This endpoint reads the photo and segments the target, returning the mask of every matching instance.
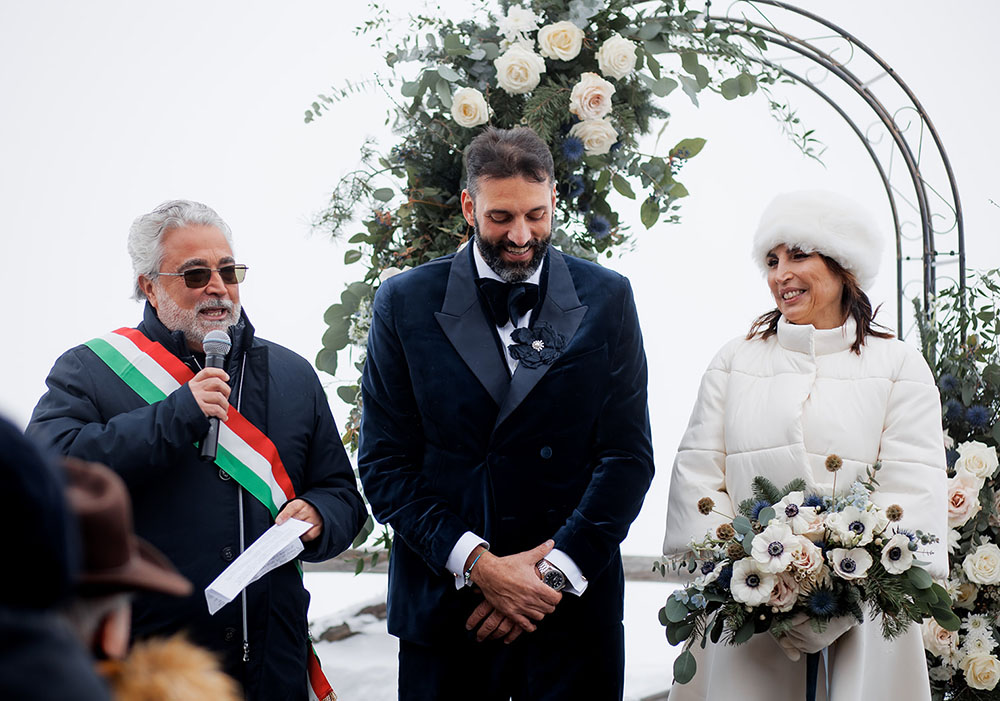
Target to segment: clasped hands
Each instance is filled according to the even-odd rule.
[[[477,606],[466,622],[466,630],[476,630],[477,640],[481,642],[488,639],[502,639],[509,644],[524,632],[533,632],[536,628],[536,623],[555,610],[556,606],[561,600],[562,594],[543,584],[535,564],[548,555],[554,547],[554,540],[548,540],[534,549],[502,557],[498,557],[480,547],[473,551],[466,564],[467,568],[478,557],[470,576],[471,581],[482,591],[485,600]]]

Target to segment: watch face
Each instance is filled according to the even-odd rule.
[[[555,590],[558,591],[562,590],[565,586],[565,577],[558,569],[551,569],[544,574],[543,581],[546,585]]]

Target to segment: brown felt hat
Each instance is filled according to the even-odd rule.
[[[78,591],[82,595],[99,595],[138,590],[158,592],[179,596],[189,595],[193,589],[191,583],[179,573],[164,555],[134,533],[131,501],[124,483],[118,475],[104,465],[66,457],[67,496],[71,509],[77,516],[83,549],[83,563],[80,574]]]

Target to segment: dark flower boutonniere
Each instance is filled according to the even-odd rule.
[[[511,338],[516,342],[508,347],[512,357],[528,368],[533,369],[543,365],[551,364],[561,354],[565,344],[565,338],[545,322],[539,322],[533,327],[515,329]]]

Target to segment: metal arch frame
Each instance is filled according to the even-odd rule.
[[[935,248],[935,232],[932,221],[933,214],[928,201],[927,185],[920,171],[920,152],[916,155],[896,122],[895,115],[906,108],[912,108],[930,134],[948,180],[952,203],[947,203],[954,213],[959,265],[959,289],[964,293],[966,273],[964,231],[964,222],[959,194],[951,164],[937,131],[923,107],[909,87],[889,65],[870,48],[853,35],[831,22],[813,13],[778,0],[745,0],[751,5],[768,5],[805,18],[835,32],[836,37],[859,49],[876,63],[902,91],[910,103],[891,113],[867,85],[860,80],[847,66],[808,41],[794,36],[774,26],[752,21],[744,17],[731,17],[727,15],[706,15],[706,21],[729,24],[731,33],[740,34],[756,30],[767,43],[785,48],[809,60],[838,78],[858,95],[875,114],[891,136],[905,163],[916,198],[921,227],[923,275],[923,303],[925,311],[929,309],[937,288],[937,257],[942,254]],[[903,237],[896,197],[890,178],[871,142],[841,105],[812,81],[773,61],[760,57],[753,60],[765,67],[777,70],[812,91],[833,108],[859,138],[872,160],[882,181],[891,210],[896,241],[897,275],[897,334],[903,337],[903,262],[910,259],[903,255]],[[706,5],[706,14],[710,9],[710,0]]]

